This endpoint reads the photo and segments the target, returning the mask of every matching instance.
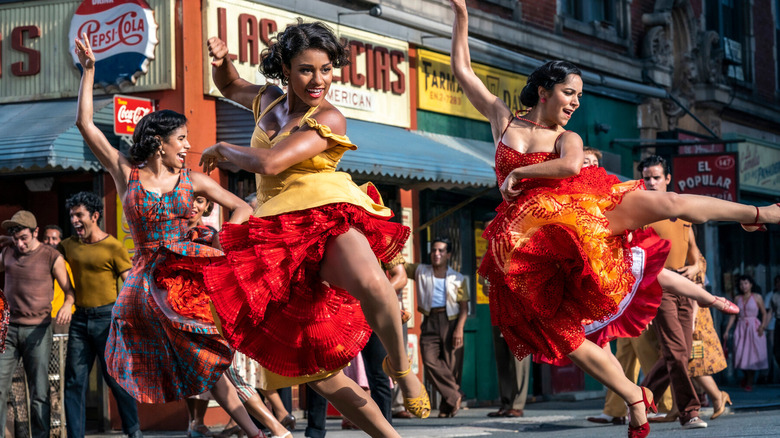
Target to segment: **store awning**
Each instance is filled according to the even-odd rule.
[[[77,102],[73,100],[62,100],[58,101],[34,102],[0,105],[0,172],[17,172],[51,170],[78,170],[95,171],[100,170],[102,166],[88,148],[75,124],[77,108]],[[99,99],[94,102],[95,122],[106,132],[112,133],[113,106],[112,99]]]
[[[496,185],[496,177],[492,165],[492,151],[487,151],[489,143],[434,134],[416,132],[397,127],[353,119],[347,119],[347,134],[352,142],[358,145],[358,150],[345,153],[339,165],[340,170],[350,173],[356,178],[420,188],[489,187]],[[217,108],[217,140],[248,146],[254,126],[252,114],[227,101],[219,101]]]

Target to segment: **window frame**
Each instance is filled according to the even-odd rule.
[[[603,20],[591,20],[586,17],[588,10],[592,10],[593,0],[559,0],[558,5],[558,14],[562,29],[570,30],[618,45],[631,46],[630,17],[630,0],[601,0],[605,8],[605,16],[612,15]],[[569,10],[573,6],[576,11]]]

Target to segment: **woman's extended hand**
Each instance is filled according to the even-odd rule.
[[[213,67],[217,67],[221,66],[225,59],[228,55],[229,51],[226,43],[217,37],[212,37],[208,39],[208,46],[209,54],[213,59],[211,63]]]
[[[92,50],[86,33],[82,34],[83,41],[78,38],[75,39],[75,43],[76,47],[75,52],[77,56],[82,67],[86,69],[90,69],[94,68],[95,64],[95,56]]]
[[[499,189],[503,198],[507,202],[511,202],[518,198],[521,194],[522,190],[515,188],[520,181],[514,173],[515,172],[510,172]]]
[[[224,156],[219,152],[220,142],[204,150],[201,156],[199,164],[202,168],[204,173],[209,174],[216,168],[218,163],[225,160]]]
[[[457,13],[460,11],[465,11],[466,7],[465,0],[450,0],[450,4],[453,11]]]

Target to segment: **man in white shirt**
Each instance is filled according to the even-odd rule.
[[[439,418],[454,417],[460,408],[462,397],[460,390],[460,376],[463,364],[463,331],[468,311],[469,291],[467,282],[463,276],[448,266],[451,253],[451,242],[445,238],[437,238],[432,243],[430,258],[431,264],[410,264],[406,266],[407,276],[415,280],[417,295],[418,310],[424,315],[421,327],[420,344],[423,364],[426,374],[442,397],[439,409]]]

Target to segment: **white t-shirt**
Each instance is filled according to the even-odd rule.
[[[438,278],[434,277],[434,288],[431,307],[432,308],[444,307],[446,304],[446,278]]]

